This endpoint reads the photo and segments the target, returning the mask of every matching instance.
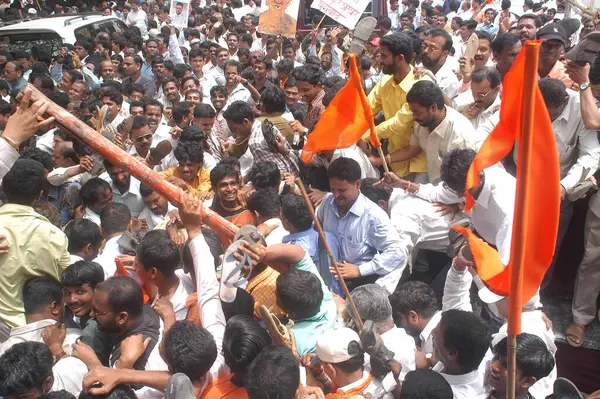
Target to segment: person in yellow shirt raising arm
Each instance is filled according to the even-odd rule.
[[[164,177],[171,183],[179,187],[188,193],[198,195],[204,195],[210,192],[212,188],[210,181],[210,173],[208,169],[203,166],[204,156],[202,146],[199,142],[181,141],[174,150],[174,156],[180,165],[168,169],[158,174]]]
[[[369,94],[368,99],[374,116],[383,110],[385,121],[376,126],[376,133],[380,139],[389,139],[387,150],[391,154],[409,145],[409,139],[413,131],[414,119],[406,99],[407,94],[415,83],[419,80],[415,76],[411,63],[414,53],[413,43],[409,36],[404,33],[395,33],[383,37],[380,42],[382,71],[385,75]],[[392,169],[398,176],[410,178],[409,174],[427,172],[425,153],[421,153],[410,159],[398,162],[391,163]],[[370,157],[371,162],[377,167],[382,163],[379,157]]]

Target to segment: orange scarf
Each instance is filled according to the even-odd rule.
[[[365,389],[369,386],[373,379],[373,375],[369,374],[366,380],[359,386],[348,391],[343,391],[342,389],[338,389],[335,393],[331,393],[326,395],[326,399],[348,399],[356,395],[361,395]]]
[[[240,387],[232,383],[231,379],[233,375],[228,375],[217,380],[208,385],[201,395],[199,399],[220,399],[224,398],[231,399],[248,399],[248,395],[246,390],[244,387]]]

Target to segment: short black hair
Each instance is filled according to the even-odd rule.
[[[79,397],[82,399],[137,399],[135,392],[131,386],[123,384],[119,384],[114,387],[108,394],[104,395],[96,395],[84,397],[83,394]]]
[[[394,313],[398,313],[407,314],[412,311],[425,318],[431,318],[438,310],[438,303],[436,295],[429,285],[421,281],[409,281],[396,288],[395,292],[388,297]]]
[[[44,186],[45,177],[44,168],[40,162],[30,159],[18,159],[2,180],[1,186],[3,191],[6,196],[8,203],[30,206],[39,196]]]
[[[0,396],[5,397],[14,396],[18,396],[31,389],[43,390],[43,385],[47,378],[53,376],[52,368],[54,360],[49,348],[43,343],[30,341],[16,344],[9,348],[0,358],[0,374],[2,377],[0,380]]]
[[[301,195],[289,193],[281,196],[281,212],[288,222],[299,232],[306,231],[312,227],[313,220],[306,204]]]
[[[258,162],[255,162],[245,178],[257,189],[271,189],[278,190],[281,179],[281,174],[276,164],[270,161],[262,161]]]
[[[327,175],[329,179],[335,178],[341,180],[347,181],[351,183],[358,181],[361,177],[361,171],[360,166],[356,160],[349,158],[341,157],[334,160],[329,166],[327,170]]]
[[[535,26],[539,29],[542,25],[542,21],[539,15],[533,14],[531,13],[527,13],[522,15],[518,18],[518,23],[519,23],[524,19],[533,19],[534,21]]]
[[[55,90],[50,92],[46,95],[50,100],[54,102],[58,105],[66,109],[67,108],[70,101],[67,93],[57,90]]]
[[[406,374],[402,387],[402,391],[400,395],[400,399],[427,399],[431,398],[440,399],[453,399],[453,394],[451,386],[441,374],[429,369],[416,369]]]
[[[414,51],[414,47],[411,38],[406,34],[401,32],[397,32],[383,37],[380,42],[380,46],[386,46],[393,56],[403,55],[404,59],[407,64],[411,62]]]
[[[300,383],[300,377],[299,364],[297,360],[290,349],[282,345],[267,345],[249,366],[244,382],[248,395],[249,399],[276,399],[283,398],[288,399],[294,397]]]
[[[131,130],[136,129],[140,129],[146,126],[149,126],[149,121],[147,117],[143,115],[137,115],[135,116],[134,116],[132,125]]]
[[[217,86],[213,86],[210,90],[210,97],[212,97],[216,96],[216,93],[220,93],[224,95],[226,97],[228,97],[228,92],[226,87],[222,85],[215,85]]]
[[[455,149],[447,153],[442,159],[441,172],[441,180],[451,189],[460,195],[465,191],[467,176],[471,164],[475,158],[476,154],[474,150],[468,148],[466,149]]]
[[[193,381],[197,380],[209,371],[217,357],[217,346],[212,334],[205,329],[185,320],[183,321],[177,321],[168,331],[164,337],[165,359],[172,373],[184,373]]]
[[[168,278],[175,276],[175,271],[179,264],[180,260],[179,250],[174,242],[168,238],[164,239],[148,239],[144,238],[139,244],[136,249],[136,255],[146,271],[153,267],[157,269],[162,275]]]
[[[443,92],[436,84],[430,81],[417,81],[412,87],[407,94],[406,99],[408,103],[416,103],[424,107],[429,107],[436,105],[440,109],[444,108],[445,105]]]
[[[547,108],[548,107],[558,107],[564,105],[568,102],[566,87],[564,83],[560,80],[554,78],[550,78],[546,77],[539,80],[538,85],[539,88]]]
[[[53,171],[53,162],[52,155],[44,151],[39,148],[30,147],[25,153],[21,155],[20,159],[28,159],[33,160],[38,162],[48,171]]]
[[[198,126],[194,125],[190,125],[183,128],[181,133],[179,142],[191,142],[198,143],[206,140],[206,133]]]
[[[231,165],[221,162],[215,166],[210,172],[210,179],[212,187],[216,191],[219,181],[227,177],[235,177],[237,182],[239,183],[240,177],[239,172]]]
[[[484,31],[478,30],[474,32],[477,36],[479,40],[486,40],[490,43],[490,47],[491,46],[493,39],[491,35]]]
[[[261,103],[264,108],[264,111],[268,113],[284,113],[286,109],[286,98],[285,93],[282,89],[278,87],[273,85],[265,88],[261,93]]]
[[[114,276],[97,285],[96,289],[107,291],[108,301],[113,313],[117,314],[123,312],[127,312],[130,317],[138,317],[142,315],[143,309],[143,294],[140,285],[132,278],[128,276]]]
[[[457,362],[461,369],[461,374],[465,374],[477,369],[490,346],[491,335],[487,324],[479,317],[471,312],[454,309],[443,312],[437,329],[439,334],[443,334],[444,347],[450,351],[455,351],[457,355]]]
[[[238,61],[231,59],[225,63],[223,70],[224,68],[224,70],[229,66],[237,67],[236,68],[237,72],[239,75],[242,71],[242,64]]]
[[[0,99],[0,115],[8,115],[12,114],[12,105],[8,102],[2,99]]]
[[[521,371],[524,377],[533,377],[539,380],[549,375],[555,366],[555,361],[554,356],[550,350],[548,350],[546,343],[539,337],[533,334],[527,333],[522,333],[517,336],[516,360],[517,366]],[[501,360],[506,361],[508,354],[508,339],[504,336],[492,349],[493,353],[499,356]]]
[[[84,206],[88,207],[96,202],[100,199],[100,195],[107,191],[112,191],[110,186],[105,180],[98,178],[92,178],[85,183],[80,190],[80,194],[81,200]]]
[[[102,236],[98,225],[89,219],[78,218],[69,222],[64,228],[64,232],[68,239],[68,251],[73,254],[82,251],[86,245],[90,244],[95,248],[99,248],[102,241]]]
[[[392,193],[392,189],[385,185],[381,185],[373,186],[380,180],[375,178],[366,178],[361,180],[361,193],[371,200],[373,202],[377,204],[379,200],[389,201]]]
[[[64,270],[61,276],[61,285],[64,287],[71,287],[80,286],[87,284],[93,289],[99,284],[104,281],[104,272],[102,267],[96,263],[82,260],[74,263]]]
[[[277,63],[276,68],[277,72],[281,72],[290,75],[294,69],[294,60],[292,59],[282,59]]]
[[[100,213],[101,228],[105,235],[109,235],[117,233],[122,233],[126,231],[131,220],[131,213],[128,207],[121,203],[113,203],[105,206]]]
[[[52,391],[47,393],[40,397],[40,399],[77,399],[74,395],[63,389],[64,390],[56,391]],[[93,397],[96,398],[96,396]]]
[[[194,114],[194,118],[213,118],[217,115],[214,109],[211,105],[202,103],[197,105],[194,109],[193,114]]]
[[[106,97],[107,97],[116,104],[118,105],[122,105],[123,101],[123,95],[118,91],[111,89],[101,94],[100,99],[101,100]]]
[[[201,143],[192,141],[180,141],[173,153],[177,161],[181,164],[189,161],[194,163],[203,164],[204,158],[204,152]]]
[[[247,204],[247,209],[253,212],[256,212],[263,217],[270,218],[279,217],[280,211],[280,205],[276,190],[264,189],[256,190],[248,199]]]
[[[321,282],[313,273],[293,268],[292,268],[278,276],[276,283],[276,294],[284,309],[295,319],[303,319],[311,317],[318,313],[324,296]]]
[[[233,373],[244,373],[252,362],[261,352],[266,346],[271,344],[272,340],[266,329],[262,327],[258,321],[249,316],[243,315],[237,315],[230,318],[227,322],[223,339],[223,355],[226,363]]]
[[[445,29],[437,28],[432,28],[426,32],[426,36],[439,37],[444,37],[446,41],[445,42],[442,51],[450,51],[453,47],[453,41],[451,36]],[[475,28],[477,24],[475,21]],[[465,23],[463,20],[463,24]]]
[[[461,27],[464,27],[463,26],[470,30],[473,30],[477,28],[477,22],[473,20],[469,19],[467,20],[463,20],[461,24]]]
[[[594,85],[600,84],[600,57],[596,57],[591,65],[589,75],[590,82],[593,86]]]
[[[223,116],[227,121],[231,121],[239,124],[243,123],[245,119],[253,122],[255,118],[253,109],[247,102],[241,101],[235,101],[223,112]]]
[[[325,75],[320,67],[312,64],[307,64],[298,67],[293,70],[293,74],[296,81],[304,81],[309,83],[314,86],[321,83],[325,80]]]
[[[183,122],[182,121],[184,117],[191,114],[190,110],[194,105],[190,102],[185,101],[174,104],[172,108],[172,114],[173,120],[177,123]]]
[[[474,69],[471,76],[471,80],[474,82],[479,83],[483,82],[485,80],[489,80],[491,89],[498,87],[502,83],[502,79],[499,71],[495,67],[479,66]]]
[[[24,308],[26,314],[34,314],[40,312],[47,306],[55,302],[60,305],[63,301],[62,287],[59,282],[54,278],[47,276],[42,276],[29,279],[24,283],[22,292]]]

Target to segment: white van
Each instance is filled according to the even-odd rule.
[[[47,49],[52,56],[56,56],[62,43],[74,44],[79,39],[85,39],[93,43],[95,36],[100,32],[107,32],[111,34],[115,32],[123,32],[126,27],[124,23],[116,17],[97,14],[79,14],[61,15],[13,23],[0,27],[0,49],[14,53],[24,50],[30,51],[33,46]]]

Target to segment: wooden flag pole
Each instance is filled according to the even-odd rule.
[[[314,226],[320,237],[323,243],[330,260],[330,262],[336,273],[336,275],[352,311],[359,330],[363,329],[363,323],[359,313],[352,299],[347,286],[337,266],[335,257],[334,257],[321,225],[316,215],[313,205],[309,198],[301,178],[296,178],[295,183],[300,188],[302,196],[314,221]]]
[[[540,44],[528,41],[525,45],[526,58],[525,63],[525,72],[523,78],[523,95],[530,97],[522,101],[521,118],[521,132],[519,144],[517,175],[517,188],[515,206],[515,225],[520,224],[519,228],[515,228],[512,243],[511,259],[512,263],[512,270],[510,287],[508,325],[508,360],[507,399],[515,399],[516,393],[516,359],[517,337],[521,332],[523,272],[526,249],[523,244],[527,241],[525,235],[528,230],[526,225],[527,221],[525,206],[529,201],[531,187],[530,182],[530,155],[532,151],[532,139],[533,133],[537,75],[539,51]]]
[[[145,164],[133,157],[67,111],[50,100],[32,85],[28,83],[18,96],[19,101],[25,90],[31,91],[31,101],[43,100],[49,104],[45,116],[54,117],[56,124],[82,141],[113,164],[121,167],[129,172],[139,180],[167,198],[167,200],[176,206],[180,204],[182,195],[184,191],[168,182]],[[206,224],[215,230],[220,236],[232,239],[238,230],[236,226],[210,209],[202,207],[202,216]]]

